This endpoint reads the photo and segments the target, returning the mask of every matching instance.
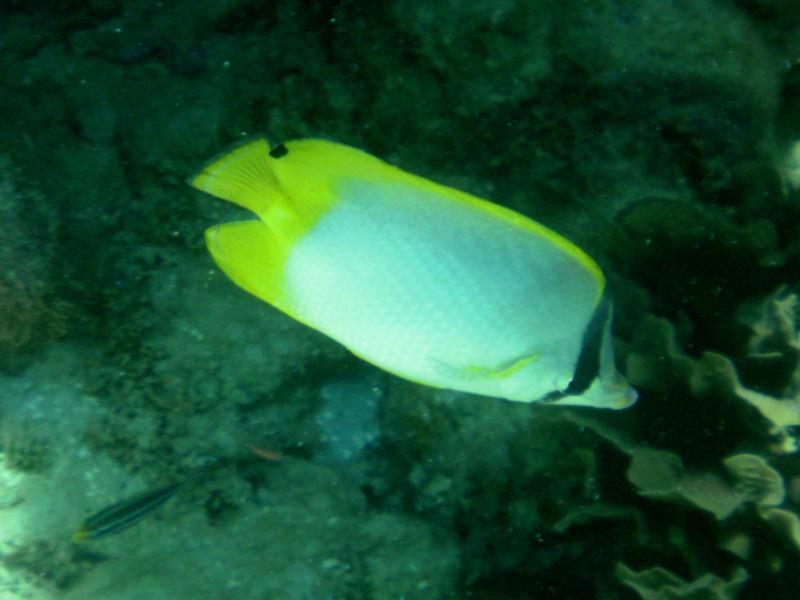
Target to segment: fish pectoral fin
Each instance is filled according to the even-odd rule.
[[[432,357],[428,359],[438,374],[451,378],[463,381],[473,381],[481,379],[505,379],[515,374],[525,367],[539,359],[541,355],[538,353],[534,353],[501,364],[495,367],[488,367],[476,365],[456,366],[447,363],[438,359]]]
[[[286,300],[284,285],[284,266],[288,250],[285,241],[261,221],[251,220],[218,225],[207,229],[205,233],[206,244],[215,261],[226,275],[236,284],[253,295],[277,307],[283,307]]]
[[[428,357],[428,361],[436,375],[452,380],[465,381],[465,382],[485,378],[481,373],[481,368],[477,367],[458,367],[436,358],[432,357]]]

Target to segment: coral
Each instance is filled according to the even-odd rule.
[[[364,538],[364,560],[368,576],[367,585],[373,591],[370,597],[374,600],[388,600],[399,598],[437,599],[446,597],[451,590],[445,585],[455,580],[460,563],[458,548],[447,533],[430,527],[421,519],[389,514],[377,514],[366,520],[361,533]]]
[[[770,466],[762,457],[751,454],[738,454],[724,459],[723,464],[737,481],[737,489],[749,500],[761,507],[779,506],[785,501],[786,497],[785,485],[780,473]]]
[[[463,3],[457,0],[433,3],[399,0],[392,4],[392,11],[398,25],[416,40],[421,55],[436,71],[449,73],[450,93],[457,93],[459,100],[454,111],[466,116],[493,109],[499,103],[519,102],[531,94],[552,73],[552,52],[549,39],[554,19],[543,2],[490,1]],[[468,58],[490,55],[493,59],[480,62],[480,69]],[[508,73],[514,71],[515,77],[509,78]],[[457,19],[451,18],[454,13],[459,14]]]
[[[24,495],[19,486],[25,477],[21,472],[12,470],[6,463],[6,452],[0,453],[0,511],[16,506],[24,501]]]
[[[785,509],[777,508],[770,508],[765,510],[761,513],[762,517],[781,535],[785,537],[787,541],[793,545],[796,550],[800,551],[800,518],[797,513]]]
[[[553,529],[558,533],[562,534],[574,527],[587,524],[598,519],[620,520],[625,521],[630,520],[634,520],[638,532],[643,532],[645,524],[643,515],[638,511],[627,506],[604,504],[606,503],[599,502],[583,507],[578,507],[563,517],[553,525]]]
[[[2,563],[8,568],[22,572],[38,586],[64,591],[74,586],[91,570],[92,566],[105,559],[100,555],[94,552],[83,550],[63,542],[47,541],[40,540],[29,543],[2,557]]]
[[[5,467],[9,469],[26,473],[44,473],[48,468],[52,461],[50,445],[38,435],[35,425],[31,422],[7,417],[0,420],[0,450],[3,456]]]
[[[627,377],[636,388],[654,391],[660,389],[667,383],[675,390],[683,393],[694,402],[699,401],[721,405],[731,402],[743,402],[752,410],[757,411],[766,425],[763,429],[773,440],[769,450],[781,454],[794,453],[800,446],[795,429],[800,423],[800,363],[798,315],[798,296],[787,292],[782,288],[759,303],[756,318],[743,316],[751,329],[747,354],[740,362],[746,362],[750,370],[762,373],[759,388],[775,389],[775,393],[766,393],[742,384],[736,365],[730,358],[717,352],[707,351],[698,359],[692,358],[682,351],[676,338],[674,326],[665,320],[652,317],[646,317],[639,330],[635,348],[627,355]]]
[[[777,168],[781,179],[784,194],[787,196],[796,191],[800,190],[800,141],[795,141],[789,148],[784,157],[778,164]]]
[[[376,381],[339,379],[327,383],[320,388],[322,406],[315,419],[319,432],[319,447],[314,454],[315,461],[323,464],[340,465],[351,464],[362,460],[365,450],[380,437],[380,425],[377,411],[382,394],[381,388]]]
[[[777,453],[792,453],[800,449],[800,445],[795,428],[800,425],[800,296],[781,288],[763,301],[756,319],[750,323],[752,333],[748,345],[748,358],[766,363],[778,361],[793,364],[784,388],[775,396],[746,387],[741,382],[734,363],[728,358],[718,353],[706,352],[696,364],[690,381],[693,389],[699,395],[715,392],[731,395],[745,402],[754,408],[768,424],[768,431],[775,441],[770,448]]]
[[[679,456],[673,453],[647,448],[635,448],[626,477],[636,486],[642,496],[667,501],[681,501],[710,512],[719,520],[726,518],[740,506],[742,501],[741,495],[730,488],[722,478],[714,474],[690,472],[685,468]]]
[[[678,514],[664,511],[668,544],[678,549],[695,581],[688,583],[660,567],[636,574],[626,567],[618,567],[617,576],[644,598],[710,598],[733,597],[742,583],[735,577],[729,586],[715,574],[726,563],[725,555],[738,557],[743,573],[754,579],[754,586],[768,586],[776,573],[786,573],[800,543],[800,522],[793,462],[797,441],[800,356],[798,349],[798,296],[782,288],[742,311],[741,321],[750,329],[742,344],[743,353],[736,362],[720,353],[706,352],[696,359],[683,352],[674,326],[662,319],[645,318],[627,358],[627,375],[646,399],[667,389],[674,409],[695,415],[689,430],[683,413],[672,423],[663,411],[659,413],[659,430],[676,426],[693,433],[701,433],[714,442],[698,444],[696,435],[688,436],[693,443],[683,444],[681,436],[652,432],[646,412],[638,417],[640,426],[627,428],[600,415],[570,412],[569,419],[594,431],[628,457],[627,477],[640,496],[684,507]],[[719,434],[712,429],[713,420],[703,421],[703,414],[715,416]],[[646,508],[638,504],[629,508],[634,514]],[[753,388],[740,382],[746,376]],[[705,529],[705,540],[696,533]],[[707,559],[717,553],[718,562]],[[714,524],[708,524],[708,516],[713,516]],[[645,403],[639,410],[649,410]]]
[[[622,563],[617,563],[615,573],[619,581],[635,590],[643,600],[676,600],[680,599],[695,600],[732,600],[748,579],[747,573],[741,568],[736,570],[727,581],[710,574],[704,575],[690,583],[667,570],[660,567],[649,568],[638,572],[634,571]]]
[[[49,244],[34,237],[27,223],[19,217],[24,207],[30,213],[30,204],[40,202],[40,198],[32,194],[22,195],[12,181],[12,169],[10,161],[0,154],[0,221],[3,227],[3,241],[0,245],[0,366],[22,350],[62,332],[64,327],[63,318],[58,307],[47,298],[51,280],[48,272]]]
[[[588,415],[569,413],[568,419],[592,429],[630,457],[626,476],[642,496],[668,502],[676,502],[695,507],[710,513],[719,521],[724,521],[748,503],[753,503],[760,507],[767,508],[782,505],[786,498],[785,485],[782,476],[761,457],[753,454],[738,454],[727,457],[722,462],[729,475],[712,471],[687,469],[679,455],[673,452],[643,446],[629,440],[614,428]]]
[[[800,449],[796,434],[792,429],[800,424],[800,396],[778,398],[747,388],[741,384],[732,361],[723,355],[710,352],[705,354],[696,375],[695,384],[699,390],[706,390],[711,379],[722,388],[756,409],[769,424],[768,431],[777,440],[772,446],[773,452],[784,453],[792,453]]]

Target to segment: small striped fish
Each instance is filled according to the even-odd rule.
[[[154,490],[146,491],[116,503],[87,518],[72,536],[72,541],[77,542],[95,539],[122,531],[132,526],[148,514],[152,512],[167,501],[176,493],[180,486],[177,482]]]

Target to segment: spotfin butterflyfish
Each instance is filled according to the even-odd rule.
[[[355,355],[395,375],[424,385],[519,401],[620,408],[633,404],[637,395],[615,368],[610,332],[612,312],[604,277],[596,262],[566,238],[515,211],[396,168],[361,150],[320,139],[300,139],[271,147],[265,139],[255,139],[212,161],[189,181],[195,188],[248,209],[258,218],[212,226],[205,233],[206,244],[217,265],[237,285],[286,314],[340,342]]]

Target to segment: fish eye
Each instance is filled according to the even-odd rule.
[[[269,151],[270,156],[277,159],[283,157],[287,155],[289,151],[285,144],[282,143],[277,146]]]

